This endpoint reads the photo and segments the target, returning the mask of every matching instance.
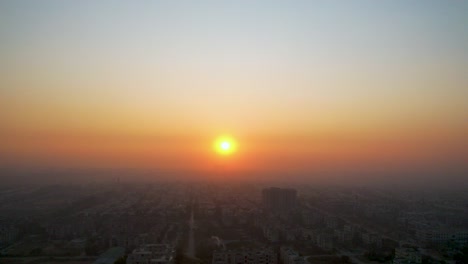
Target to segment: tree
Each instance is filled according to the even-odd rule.
[[[122,256],[122,257],[118,259],[113,263],[116,264],[126,264],[126,262],[127,256]]]
[[[29,255],[32,256],[38,256],[42,254],[42,249],[40,248],[34,248],[34,249],[30,251]]]
[[[341,262],[344,263],[351,263],[350,258],[349,256],[343,255],[341,257]]]
[[[467,245],[463,247],[460,253],[457,253],[454,258],[458,263],[468,263],[468,245]]]
[[[96,256],[98,253],[98,247],[95,240],[91,239],[89,239],[86,241],[85,250],[86,255],[91,256]]]

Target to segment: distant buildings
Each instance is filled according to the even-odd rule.
[[[2,247],[10,244],[14,242],[17,237],[19,232],[17,228],[16,228],[12,225],[4,223],[0,223],[0,247]]]
[[[286,189],[280,188],[273,187],[267,188],[262,190],[262,204],[264,208],[273,212],[287,212],[296,208],[297,202],[297,191],[294,189]]]
[[[395,256],[393,260],[393,264],[418,264],[422,263],[422,256],[418,249],[417,248],[407,247],[397,247],[399,248],[395,248]]]
[[[321,232],[323,233],[319,233],[316,237],[316,243],[321,249],[329,251],[333,249],[334,248],[333,235],[332,233],[326,232]]]
[[[303,224],[307,227],[309,227],[320,224],[321,223],[324,221],[324,217],[323,214],[316,210],[309,210],[305,211],[302,211],[301,215]]]
[[[262,227],[263,234],[266,239],[271,242],[277,242],[279,241],[280,233],[279,229],[277,228],[266,225]]]
[[[440,244],[445,243],[449,241],[453,241],[462,244],[466,244],[468,241],[468,233],[466,230],[462,230],[446,228],[437,228],[434,227],[430,228],[422,228],[416,231],[416,237],[421,241],[427,243]]]
[[[363,233],[361,236],[363,242],[366,246],[370,246],[374,247],[379,248],[382,246],[382,238],[380,235],[372,233]]]
[[[175,251],[170,245],[164,244],[147,244],[136,249],[130,254],[128,255],[126,263],[129,264],[174,264]]]
[[[240,263],[245,264],[278,264],[277,256],[274,250],[270,248],[260,248],[256,249],[248,248],[241,248],[243,249],[232,250],[214,251],[213,256],[212,264],[236,264]]]
[[[305,264],[307,263],[304,257],[300,256],[299,253],[291,248],[287,247],[281,247],[280,250],[280,258],[282,263],[285,264]]]

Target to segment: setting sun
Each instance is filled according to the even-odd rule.
[[[237,145],[235,141],[232,137],[228,136],[221,136],[216,139],[214,145],[215,150],[220,154],[226,155],[231,154],[236,151]]]

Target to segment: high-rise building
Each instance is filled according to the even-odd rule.
[[[280,188],[273,187],[267,188],[262,190],[262,203],[264,208],[268,210],[279,212],[286,212],[295,209],[297,201],[297,191],[294,189]]]

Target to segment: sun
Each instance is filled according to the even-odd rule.
[[[229,142],[225,141],[223,141],[220,146],[223,150],[227,151],[231,148],[231,144]]]
[[[229,155],[235,152],[237,148],[237,144],[235,140],[230,136],[220,136],[215,140],[214,144],[214,148],[216,152],[222,155]]]

